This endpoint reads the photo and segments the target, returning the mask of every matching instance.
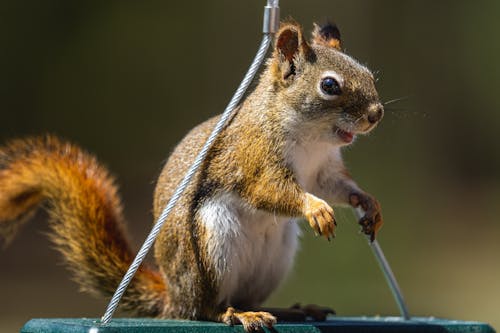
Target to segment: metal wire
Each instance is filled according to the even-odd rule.
[[[370,236],[368,236],[368,242],[383,274],[399,309],[401,316],[406,320],[410,320],[411,318],[400,288],[389,264],[376,238],[372,243],[370,240]],[[354,210],[357,218],[360,219],[364,215],[363,211],[359,208]]]
[[[205,144],[197,156],[194,162],[177,188],[167,205],[162,212],[157,221],[122,280],[114,294],[101,320],[101,324],[107,324],[111,319],[127,287],[152,246],[157,236],[165,222],[169,214],[204,160],[211,146],[239,103],[258,70],[266,54],[272,39],[272,34],[266,33],[263,37],[257,53],[252,63],[243,80],[229,103]]]

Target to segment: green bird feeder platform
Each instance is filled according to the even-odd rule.
[[[275,331],[282,333],[317,333],[321,332],[344,333],[361,333],[394,332],[404,333],[408,332],[437,333],[445,332],[462,333],[492,333],[496,331],[486,323],[453,320],[439,319],[430,317],[416,317],[409,320],[404,320],[399,317],[330,317],[326,322],[307,322],[282,323],[275,325]],[[242,325],[228,326],[221,323],[178,320],[162,320],[139,318],[119,318],[111,320],[108,324],[101,325],[97,319],[69,319],[32,319],[21,329],[21,333],[147,333],[219,333],[244,332]]]

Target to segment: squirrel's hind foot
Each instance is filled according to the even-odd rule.
[[[319,321],[325,321],[328,315],[335,315],[336,313],[332,308],[326,307],[310,304],[302,306],[300,303],[297,303],[288,308],[262,308],[262,310],[267,311],[271,313],[277,317],[278,322],[303,322],[308,320]]]
[[[277,320],[271,313],[267,312],[251,312],[253,311],[240,312],[236,310],[232,307],[229,307],[226,312],[222,314],[220,318],[222,322],[226,324],[231,326],[235,324],[242,324],[246,332],[262,332],[264,327],[268,328],[270,331],[274,332],[275,330],[273,327]]]
[[[336,314],[335,310],[332,309],[328,307],[319,306],[314,304],[310,304],[306,305],[303,306],[298,303],[292,306],[291,309],[294,309],[302,311],[306,317],[312,318],[312,320],[317,321],[325,321],[328,315],[332,314],[332,316]]]

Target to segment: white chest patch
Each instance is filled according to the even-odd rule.
[[[328,142],[312,141],[308,141],[303,143],[289,143],[287,151],[286,159],[292,167],[295,177],[302,188],[307,192],[314,193],[316,189],[318,179],[318,175],[323,168],[328,167],[330,172],[334,173],[344,168],[343,166],[339,147],[335,146]]]
[[[300,230],[296,222],[289,218],[279,217],[273,214],[257,210],[244,203],[239,196],[233,193],[223,193],[207,201],[200,209],[199,215],[206,229],[207,239],[207,251],[210,258],[213,258],[219,284],[218,303],[225,306],[254,307],[260,305],[279,284],[291,268],[298,245]]]

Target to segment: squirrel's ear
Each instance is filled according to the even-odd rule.
[[[279,65],[282,78],[286,80],[290,76],[295,75],[297,70],[300,70],[300,66],[304,60],[310,60],[314,55],[312,50],[305,39],[303,37],[303,33],[301,28],[298,24],[288,23],[281,27],[276,36],[275,49],[275,53],[274,57],[277,61]]]
[[[312,42],[314,44],[321,45],[337,49],[337,50],[341,50],[341,39],[340,32],[336,25],[332,23],[328,23],[320,27],[314,22],[314,26]]]

